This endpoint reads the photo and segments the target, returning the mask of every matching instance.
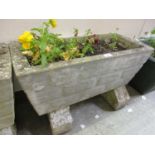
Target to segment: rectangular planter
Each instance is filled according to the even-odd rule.
[[[140,70],[131,81],[130,84],[132,87],[142,94],[144,94],[152,91],[155,90],[155,59],[152,55],[148,60],[143,66]],[[149,42],[148,44],[147,39],[155,39],[155,36],[154,35],[150,35],[140,39],[138,40],[140,41],[148,45],[149,45]]]
[[[14,111],[14,99],[13,94],[12,77],[12,67],[11,62],[9,49],[7,44],[2,44],[1,42],[0,47],[0,129],[8,127],[13,125],[14,123],[14,116],[15,118]]]
[[[141,69],[135,76],[132,80],[131,79],[130,85],[134,88],[139,92],[142,94],[150,92],[154,90],[155,90],[155,59],[154,57],[150,57],[148,60]]]
[[[78,102],[89,98],[103,93],[118,87],[125,85],[129,82],[142,66],[150,56],[153,50],[151,47],[134,42],[127,38],[120,36],[120,39],[123,44],[130,45],[131,49],[99,55],[92,56],[81,58],[74,59],[68,62],[63,61],[49,64],[48,66],[44,68],[40,66],[30,66],[26,57],[22,56],[21,52],[19,50],[20,45],[16,42],[12,42],[10,45],[12,56],[13,66],[15,73],[15,75],[21,86],[27,95],[32,105],[38,114],[41,115],[52,112],[65,107],[69,106]],[[100,37],[109,37],[110,33],[106,35],[97,35]]]

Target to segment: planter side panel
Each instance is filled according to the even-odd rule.
[[[0,93],[1,91],[0,96],[0,129],[8,127],[14,124],[14,116],[15,118],[14,109],[14,99],[13,94],[12,77],[12,69],[10,55],[8,46],[5,44],[0,44]]]
[[[42,115],[59,109],[89,98],[103,93],[110,90],[127,84],[133,77],[142,66],[143,64],[148,58],[151,53],[145,53],[131,54],[127,56],[121,56],[110,58],[89,62],[73,65],[53,70],[48,70],[44,72],[40,72],[19,77],[19,81],[23,89],[26,93],[32,105],[39,115]]]

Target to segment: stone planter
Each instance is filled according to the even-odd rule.
[[[155,77],[154,79],[155,75],[155,59],[154,57],[150,57],[148,61],[146,62],[142,68],[135,76],[131,81],[130,84],[132,87],[142,94],[144,94],[155,90]]]
[[[49,117],[56,120],[52,121],[52,125],[57,121],[62,122],[58,125],[63,126],[64,121],[68,123],[63,117],[57,117],[58,119],[54,118],[59,113],[63,114],[62,110],[69,106],[78,102],[92,97],[106,92],[119,87],[124,86],[129,82],[142,66],[150,56],[153,50],[153,49],[146,45],[142,45],[142,46],[138,43],[134,42],[127,38],[120,36],[122,43],[130,46],[131,48],[127,50],[116,52],[93,56],[75,59],[68,62],[63,61],[49,64],[48,66],[44,68],[40,66],[30,66],[26,57],[22,56],[19,50],[19,44],[16,42],[12,42],[10,45],[12,56],[13,66],[17,80],[18,80],[23,90],[24,90],[32,105],[38,114],[41,115],[53,112],[56,114],[51,116]],[[71,120],[68,113],[65,109],[66,118],[72,123],[72,118]],[[106,37],[110,37],[109,33],[108,35],[104,35]],[[98,36],[103,38],[103,34]]]
[[[131,81],[130,84],[132,87],[142,94],[144,94],[155,90],[155,77],[154,79],[155,75],[155,59],[152,55],[140,70]],[[155,36],[153,35],[145,37],[142,39],[139,40],[143,42],[147,44],[148,44],[145,40],[149,38],[151,38],[155,39]]]
[[[11,134],[12,128],[11,126],[14,124],[14,116],[15,118],[14,109],[14,99],[13,94],[12,77],[12,69],[10,55],[9,49],[7,44],[2,44],[1,42],[0,47],[0,134],[6,133]],[[3,131],[1,130],[2,128],[3,130]],[[7,132],[5,131],[7,130]],[[5,129],[6,127],[6,130]]]

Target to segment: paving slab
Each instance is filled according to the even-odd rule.
[[[128,135],[135,134],[133,135],[143,134],[150,135],[155,134],[155,104],[154,96],[155,92],[150,93],[145,95],[138,94],[135,90],[128,86],[128,90],[130,94],[131,98],[126,107],[117,111],[113,111],[111,107],[101,96],[97,96],[88,100],[79,103],[75,105],[71,106],[71,113],[74,120],[72,128],[73,129],[68,132],[64,134],[68,135],[120,135],[118,134]],[[46,115],[38,117],[37,113],[33,109],[26,97],[23,93],[18,93],[20,94],[16,94],[16,114],[17,134],[23,135],[48,135],[52,134],[51,131],[50,124]]]

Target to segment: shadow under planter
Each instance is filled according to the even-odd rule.
[[[150,57],[148,61],[146,62],[142,68],[135,76],[132,80],[131,79],[130,85],[134,88],[139,92],[143,94],[155,90],[155,59],[154,57]]]
[[[153,51],[153,48],[138,42],[129,39],[125,37],[119,35],[120,41],[123,45],[124,44],[129,47],[127,50],[120,51],[103,54],[81,58],[74,59],[68,62],[62,61],[50,64],[44,68],[41,66],[32,66],[29,64],[27,59],[23,56],[19,50],[20,45],[16,42],[12,42],[10,46],[14,70],[16,78],[27,96],[38,115],[48,114],[50,122],[51,127],[54,134],[58,134],[64,132],[70,128],[73,120],[69,111],[69,106],[76,103],[106,92],[117,89],[113,93],[118,100],[121,101],[121,105],[119,107],[115,105],[116,109],[125,105],[124,100],[130,98],[128,97],[122,98],[121,94],[122,95],[126,95],[126,91],[124,87],[134,76],[147,60],[150,56]],[[106,35],[97,35],[102,38],[110,37],[111,33]],[[117,104],[118,102],[114,102]]]
[[[48,117],[46,115],[38,117],[38,114],[37,114],[29,103],[29,101],[26,96],[24,92],[23,91],[19,91],[15,93],[15,117],[16,115],[15,123],[16,121],[17,134],[20,135],[26,134],[31,135],[47,135],[51,134],[51,129],[49,124]]]

